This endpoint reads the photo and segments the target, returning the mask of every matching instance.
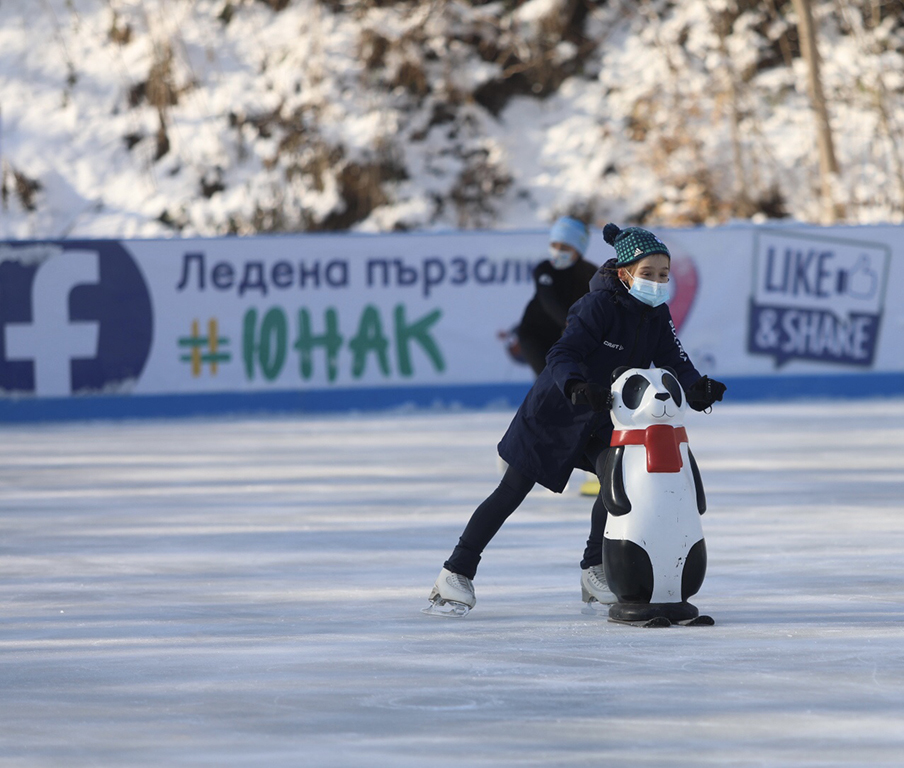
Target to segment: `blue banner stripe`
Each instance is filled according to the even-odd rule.
[[[375,412],[404,408],[427,409],[516,409],[523,399],[529,384],[505,384],[342,389],[184,395],[87,396],[64,398],[0,398],[0,423],[47,421],[241,415],[257,415]],[[904,372],[889,373],[798,376],[726,377],[726,402],[745,402],[820,399],[852,399],[868,397],[904,397]]]

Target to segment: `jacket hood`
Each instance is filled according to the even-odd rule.
[[[590,290],[593,291],[602,289],[611,291],[617,295],[623,294],[627,295],[626,290],[621,282],[617,277],[617,263],[615,258],[611,258],[600,267],[591,279],[590,284]]]

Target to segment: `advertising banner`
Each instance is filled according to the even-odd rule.
[[[692,263],[697,275],[687,320],[681,331],[682,340],[700,370],[735,382],[734,394],[749,396],[904,395],[904,227],[817,227],[789,224],[765,226],[740,225],[720,228],[666,231],[663,236],[673,253],[673,269],[686,257]]]
[[[532,270],[546,254],[547,231],[368,235],[304,235],[243,238],[148,240],[76,240],[0,243],[0,419],[184,413],[277,408],[304,410],[366,409],[406,404],[516,405],[534,379],[531,370],[508,355],[499,335],[515,326],[534,290]],[[685,347],[700,370],[728,382],[738,397],[899,393],[904,381],[902,227],[737,226],[657,231],[672,251],[672,315]],[[599,266],[614,253],[595,231],[586,258]]]
[[[267,400],[230,400],[228,396],[279,393],[291,408],[327,400],[300,396],[336,393],[335,403],[365,410],[371,402],[388,403],[394,390],[405,387],[440,393],[474,385],[522,396],[534,376],[507,356],[497,334],[514,326],[533,291],[532,270],[546,252],[546,233],[393,235],[381,236],[323,235],[195,240],[71,241],[0,244],[0,403],[10,413],[44,399],[77,398],[82,409],[91,398],[207,396],[203,402],[267,408]]]

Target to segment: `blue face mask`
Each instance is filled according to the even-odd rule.
[[[641,278],[634,278],[632,285],[628,290],[629,294],[633,296],[642,302],[652,307],[656,307],[668,301],[671,295],[670,287],[670,283],[661,283],[648,280]]]
[[[556,248],[549,246],[549,260],[553,267],[558,270],[566,269],[576,262],[576,256],[573,252]]]

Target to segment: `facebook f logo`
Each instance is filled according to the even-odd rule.
[[[28,393],[41,397],[65,397],[77,393],[127,391],[141,372],[149,354],[152,331],[151,303],[145,282],[135,262],[119,243],[110,241],[71,242],[0,246],[0,394]]]
[[[38,396],[67,396],[73,392],[70,361],[74,358],[97,358],[99,323],[88,321],[72,321],[69,315],[69,293],[79,284],[99,284],[99,255],[94,251],[70,251],[45,261],[36,272],[32,290],[32,323],[7,323],[5,330],[6,359],[10,361],[21,360],[32,360],[34,365],[34,393]]]

